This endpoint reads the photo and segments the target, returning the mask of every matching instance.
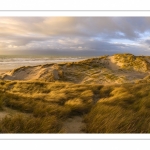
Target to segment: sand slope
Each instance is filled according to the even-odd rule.
[[[100,84],[122,83],[133,82],[137,82],[143,80],[144,80],[149,76],[150,70],[150,58],[146,56],[135,56],[131,54],[116,54],[112,56],[103,56],[89,59],[77,62],[66,63],[58,64],[50,64],[34,66],[25,66],[21,67],[0,75],[0,79],[5,80],[34,80],[51,82],[58,81],[63,81],[67,82],[91,84],[95,83]]]

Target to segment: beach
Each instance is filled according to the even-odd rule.
[[[25,66],[32,66],[48,64],[55,63],[61,63],[70,62],[74,62],[86,59],[83,57],[59,57],[43,56],[32,56],[34,57],[30,56],[12,56],[6,55],[8,56],[0,56],[0,74],[3,73],[7,72],[20,67]]]

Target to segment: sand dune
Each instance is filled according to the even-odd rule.
[[[77,62],[73,62],[58,64],[50,64],[34,66],[24,66],[13,70],[6,73],[1,74],[0,77],[3,80],[38,80],[42,81],[53,82],[58,80],[60,81],[64,81],[76,83],[85,83],[89,84],[96,83],[102,84],[119,83],[133,82],[137,82],[149,76],[150,66],[150,62],[148,57],[135,56],[130,54],[115,54],[117,55],[109,56],[104,56],[85,60]]]
[[[148,133],[150,128],[147,128],[149,121],[149,108],[150,104],[149,99],[150,67],[150,58],[147,56],[135,56],[131,54],[117,54],[112,56],[103,56],[75,62],[60,63],[32,66],[23,66],[7,72],[0,75],[0,89],[1,103],[0,107],[1,111],[0,116],[0,121],[4,123],[1,127],[1,133],[9,133],[13,132],[18,133],[31,133],[40,133],[88,133]],[[17,128],[11,128],[17,122]],[[31,126],[30,130],[27,129]],[[130,83],[128,84],[122,84],[124,83]]]

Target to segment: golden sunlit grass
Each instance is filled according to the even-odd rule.
[[[144,72],[148,70],[149,68],[150,70],[150,66],[148,62],[141,56],[135,57],[137,56],[135,56],[131,54],[127,53],[125,54],[115,54],[114,57],[116,61],[122,63],[122,68],[125,69],[130,70],[135,69],[133,70]]]
[[[4,81],[0,81],[0,108],[2,112],[3,107],[8,107],[16,110],[25,114],[29,114],[29,116],[22,116],[14,115],[7,117],[3,118],[0,122],[0,132],[3,133],[60,133],[63,127],[62,122],[69,118],[77,115],[79,116],[83,116],[86,124],[84,131],[88,133],[150,133],[150,115],[149,117],[150,109],[150,93],[149,95],[150,88],[150,84],[130,84],[114,85],[110,85],[82,84],[74,84],[65,82],[38,82]]]
[[[149,84],[147,84],[141,85],[143,84],[137,85],[128,84],[126,85],[121,85],[113,88],[109,93],[105,98],[101,98],[91,110],[89,114],[86,115],[85,120],[87,125],[86,132],[91,133],[150,133],[150,115],[149,117],[150,109],[150,99],[149,97],[150,95],[148,91],[150,88]]]
[[[16,82],[6,81],[6,84],[2,83],[0,89],[6,92],[1,92],[1,100],[3,103],[2,107],[8,107],[16,110],[23,113],[32,115],[34,117],[31,119],[38,118],[42,118],[54,116],[56,118],[60,121],[62,121],[69,117],[71,117],[75,115],[82,115],[86,113],[91,109],[93,101],[93,96],[94,96],[93,92],[97,89],[92,87],[94,86],[84,85],[78,85],[67,83],[60,82],[53,83],[35,82]],[[9,128],[13,122],[15,120],[16,116],[14,118],[4,119],[3,118],[2,124],[8,123],[10,120],[10,125],[8,125],[8,130],[7,132],[18,132],[16,133],[23,131],[24,134],[27,131],[24,128],[18,131],[15,129],[12,131],[13,128]],[[6,132],[3,125],[2,128],[1,132]],[[45,130],[43,130],[42,133],[45,133]],[[49,92],[45,92],[46,89]],[[22,121],[23,123],[24,121],[24,117]],[[36,129],[35,131],[32,132],[36,132]],[[93,90],[90,89],[93,88]]]
[[[1,92],[0,93],[0,110],[3,110],[3,96]]]
[[[61,122],[54,116],[44,117],[42,118],[28,117],[21,115],[16,115],[12,117],[9,117],[7,116],[1,120],[0,125],[0,132],[3,133],[59,133],[61,130]]]

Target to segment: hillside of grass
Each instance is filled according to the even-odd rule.
[[[150,68],[149,57],[143,56],[135,56],[131,54],[126,53],[128,54],[116,54],[112,57],[114,57],[114,60],[118,65],[119,66],[123,69],[129,70],[133,70],[137,71],[144,72],[148,71]]]
[[[27,81],[32,81],[51,82],[55,82],[57,81],[62,82],[66,82],[78,84],[112,84],[132,83],[143,82],[148,82],[150,81],[145,79],[150,75],[150,58],[147,56],[135,56],[131,54],[116,54],[112,56],[107,56],[109,55],[83,60],[78,62],[74,62],[55,64],[49,64],[34,66],[23,66],[6,73],[1,74],[0,77],[1,80],[8,80]]]
[[[108,55],[75,62],[56,64],[50,64],[34,66],[23,66],[6,73],[0,74],[0,133],[150,133],[150,63],[150,56],[136,56],[126,53],[128,54],[116,54],[112,56],[108,56]]]
[[[0,80],[0,113],[5,113],[6,109],[15,110],[16,114],[12,113],[4,116],[0,118],[0,133],[66,133],[64,126],[64,122],[71,118],[78,116],[82,117],[84,125],[82,129],[83,133],[150,133],[150,115],[149,117],[150,109],[150,93],[149,95],[150,87],[150,83],[139,83],[133,84],[129,83],[123,84],[106,85],[96,84],[77,84],[65,82],[53,82],[31,81],[6,81]]]

